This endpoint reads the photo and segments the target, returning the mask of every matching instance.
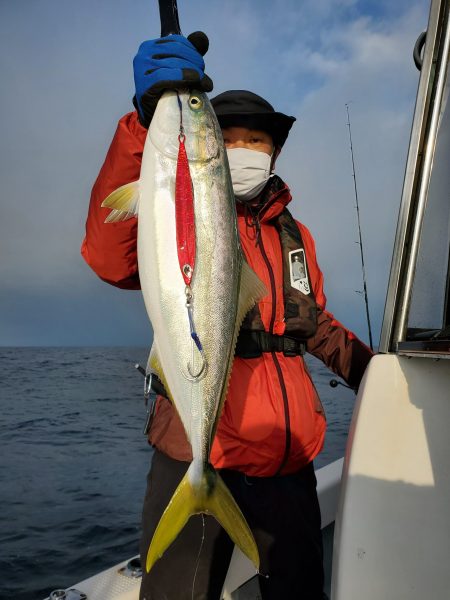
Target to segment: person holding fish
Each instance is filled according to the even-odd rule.
[[[89,266],[106,282],[124,289],[142,289],[156,337],[148,368],[159,391],[148,428],[148,439],[154,450],[143,511],[142,564],[146,564],[140,592],[141,600],[219,599],[235,542],[257,564],[262,600],[287,599],[322,600],[323,576],[320,518],[313,461],[322,448],[326,426],[325,415],[302,355],[310,351],[356,390],[372,354],[368,347],[328,312],[312,234],[286,208],[292,198],[287,184],[275,173],[275,164],[296,118],[278,112],[264,99],[251,91],[231,90],[218,95],[209,102],[204,93],[212,90],[212,82],[203,69],[208,43],[206,35],[198,31],[187,38],[177,34],[142,43],[134,62],[136,110],[122,118],[92,192],[82,253]],[[204,399],[211,388],[217,397],[210,412],[197,403],[197,393]],[[303,285],[298,286],[297,264],[301,260]],[[144,206],[150,196],[155,198],[152,209]]]

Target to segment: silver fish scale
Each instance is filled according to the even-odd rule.
[[[183,122],[195,200],[196,260],[192,285],[194,322],[207,362],[207,368],[199,378],[193,381],[189,376],[188,363],[193,373],[201,366],[201,356],[191,340],[186,305],[185,286],[181,276],[176,249],[174,195],[176,164],[178,149],[179,117],[175,93],[167,92],[159,102],[149,133],[153,143],[147,141],[143,157],[141,175],[142,198],[139,210],[138,255],[141,283],[145,302],[154,330],[154,343],[173,399],[191,442],[194,456],[204,461],[208,459],[212,432],[219,415],[232,362],[239,284],[243,259],[236,224],[235,203],[219,126],[206,96],[199,94],[203,102],[203,110],[193,112],[188,106],[189,94],[180,94],[183,107]]]
[[[217,417],[230,364],[230,355],[233,351],[232,345],[235,328],[241,258],[238,240],[235,240],[235,227],[230,215],[234,210],[234,197],[232,206],[227,206],[228,198],[223,192],[226,172],[217,168],[214,174],[207,168],[207,176],[196,178],[196,190],[200,187],[206,188],[204,193],[195,194],[200,205],[196,211],[196,232],[208,231],[211,235],[202,236],[199,232],[200,243],[195,279],[193,283],[194,299],[194,317],[200,339],[203,345],[208,367],[206,374],[200,385],[203,389],[196,400],[201,404],[197,412],[203,416],[198,424],[192,423],[192,428],[201,427],[200,437],[202,444],[202,452],[207,454],[212,430]],[[219,180],[223,185],[216,185]]]

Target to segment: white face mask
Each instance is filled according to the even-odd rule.
[[[271,168],[272,156],[260,151],[243,148],[229,148],[227,152],[233,188],[236,198],[243,201],[248,201],[254,199],[262,190],[271,176]]]

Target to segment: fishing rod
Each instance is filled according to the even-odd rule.
[[[172,34],[181,34],[181,30],[179,22],[177,4],[177,0],[159,0],[159,9],[161,25],[161,38]]]
[[[350,119],[349,106],[348,103],[345,104],[348,118],[347,124],[349,132],[350,150],[351,154],[355,197],[356,203],[357,223],[358,225],[359,239],[360,253],[362,270],[363,280],[364,296],[369,336],[369,344],[372,351],[373,351],[373,344],[372,333],[369,310],[368,297],[365,268],[362,237],[360,218],[358,195],[354,157]]]

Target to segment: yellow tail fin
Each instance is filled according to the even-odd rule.
[[[195,467],[193,462],[188,471],[174,493],[159,522],[152,539],[147,555],[146,568],[148,572],[174,540],[193,514],[205,513],[214,516],[226,531],[233,541],[254,564],[257,570],[259,569],[259,554],[254,538],[245,519],[230,492],[221,478],[211,465],[203,470],[199,484],[194,487],[189,477]]]

